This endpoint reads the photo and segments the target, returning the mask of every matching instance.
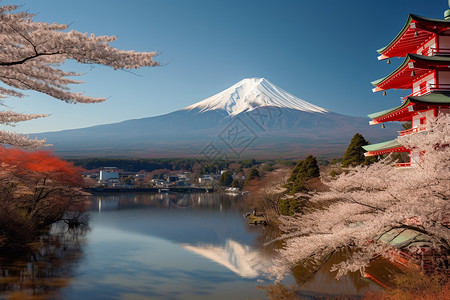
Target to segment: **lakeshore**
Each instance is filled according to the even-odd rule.
[[[275,232],[268,227],[250,225],[242,215],[246,208],[241,196],[234,196],[223,193],[115,193],[91,196],[90,230],[76,239],[69,238],[67,232],[62,240],[48,241],[32,255],[3,259],[3,268],[8,271],[1,279],[5,282],[0,297],[8,298],[18,294],[39,296],[43,298],[62,299],[121,299],[128,298],[151,299],[243,299],[242,295],[251,299],[269,299],[267,290],[273,282],[265,277],[265,272],[273,263],[275,246],[266,247],[262,245],[274,237]],[[309,280],[301,293],[309,296],[340,295],[358,296],[368,290],[377,288],[375,284],[362,279],[358,274],[351,274],[337,281],[332,273],[328,269],[320,271]],[[303,281],[302,273],[294,272],[280,283],[289,286]],[[39,276],[33,276],[20,268],[32,268]],[[49,251],[52,247],[58,247],[56,252]],[[16,276],[20,271],[27,276]]]
[[[178,187],[156,188],[130,187],[120,188],[114,187],[92,187],[87,189],[89,192],[94,194],[107,193],[157,193],[166,192],[189,193],[210,193],[215,191],[214,188],[192,187]]]

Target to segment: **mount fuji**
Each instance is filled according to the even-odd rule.
[[[310,154],[325,158],[342,156],[353,135],[358,132],[371,142],[377,142],[391,138],[396,135],[397,128],[387,128],[383,130],[369,126],[367,118],[347,116],[335,113],[303,100],[285,91],[263,78],[247,78],[213,96],[177,111],[164,115],[78,129],[38,134],[47,138],[47,142],[53,144],[56,153],[63,156],[90,157],[195,157],[200,159],[235,158],[251,157],[260,158],[298,158]]]
[[[324,113],[328,112],[327,110],[300,99],[290,94],[271,83],[267,80],[263,78],[251,78],[242,80],[229,88],[211,97],[185,108],[184,110],[198,110],[202,113],[208,111],[223,111],[227,112],[229,116],[234,116],[263,107],[271,107],[284,108],[315,113]]]

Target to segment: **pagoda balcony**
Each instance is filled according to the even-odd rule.
[[[412,167],[412,163],[408,162],[409,163],[396,163],[396,167],[399,168],[410,168]]]
[[[428,51],[422,53],[422,55],[433,56],[437,55],[450,56],[450,48],[434,48],[432,47],[428,49]]]
[[[402,98],[403,102],[409,97],[412,97],[425,95],[435,91],[442,92],[450,92],[450,84],[427,84],[426,86],[415,92],[407,96]]]
[[[416,127],[401,131],[399,131],[397,132],[401,135],[399,136],[404,136],[409,134],[416,133],[422,131],[427,130],[426,126],[419,126],[417,127]]]

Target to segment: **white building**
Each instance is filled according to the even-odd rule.
[[[102,182],[104,182],[112,180],[119,180],[119,173],[117,168],[113,167],[108,167],[106,168],[102,168],[104,169],[100,171],[100,176],[99,180]]]

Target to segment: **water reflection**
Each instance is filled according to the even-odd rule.
[[[260,251],[257,251],[246,245],[243,245],[228,238],[224,246],[208,245],[195,246],[191,245],[183,245],[184,248],[209,259],[223,266],[242,277],[247,278],[255,278],[263,274],[264,272],[271,264],[267,257],[263,257]]]
[[[354,295],[362,293],[368,285],[358,275],[350,275],[337,282],[327,266],[315,273],[314,266],[298,266],[287,280],[276,286],[269,285],[263,291],[256,287],[270,283],[261,276],[272,263],[273,248],[261,247],[266,242],[274,238],[277,233],[268,227],[249,225],[241,213],[247,210],[243,197],[215,193],[205,194],[144,193],[139,194],[115,194],[93,196],[91,203],[91,230],[86,236],[84,242],[70,239],[70,235],[60,235],[56,240],[52,237],[42,238],[32,251],[16,258],[6,257],[0,259],[0,298],[16,297],[20,299],[44,296],[48,298],[74,299],[248,299],[281,298],[284,294],[293,292],[297,296],[305,295],[311,299],[316,296],[341,294]],[[290,290],[284,287],[294,283],[296,287]],[[281,242],[270,245],[275,248],[281,246]]]
[[[344,260],[349,254],[345,251],[336,251],[324,265],[323,262],[308,262],[298,266],[293,269],[292,273],[303,295],[314,295],[329,296],[330,294],[335,295],[357,296],[362,294],[371,289],[378,289],[379,287],[374,283],[362,277],[360,271],[349,273],[338,280],[335,277],[338,272],[331,272],[331,267],[336,264]]]
[[[0,258],[0,298],[15,299],[37,299],[54,298],[59,293],[60,289],[69,285],[74,276],[76,266],[82,258],[83,254],[80,239],[80,232],[76,231],[72,231],[64,234],[47,234],[42,236],[27,248],[13,254],[3,254]]]
[[[158,194],[108,195],[94,199],[93,209],[99,212],[94,219],[97,229],[96,237],[100,235],[105,236],[110,234],[116,237],[126,235],[121,240],[129,240],[132,236],[141,243],[148,240],[150,244],[137,248],[133,255],[139,265],[153,270],[145,276],[159,282],[156,291],[171,285],[170,277],[197,286],[194,293],[204,293],[211,297],[226,299],[217,291],[222,290],[224,285],[233,283],[235,290],[239,285],[248,286],[247,295],[255,294],[256,286],[262,284],[256,282],[264,279],[264,284],[271,283],[261,275],[270,267],[275,249],[282,246],[282,242],[272,244],[273,248],[261,247],[264,243],[274,238],[277,232],[268,227],[248,225],[241,213],[247,210],[242,196],[233,197],[223,194],[179,194],[168,193]],[[342,258],[336,254],[322,267],[322,262],[302,264],[294,268],[291,276],[279,286],[268,285],[265,291],[268,298],[277,299],[287,293],[293,293],[298,297],[305,297],[311,299],[338,295],[357,296],[369,289],[374,288],[375,284],[364,280],[359,273],[350,274],[338,280],[334,279],[335,274],[330,272],[330,267]],[[152,248],[152,255],[158,258],[150,258],[145,254],[147,247]],[[169,259],[171,263],[160,267],[158,260],[166,261]],[[295,287],[291,289],[286,288],[285,283],[295,283]],[[121,247],[121,255],[127,257],[127,249]],[[180,299],[189,298],[185,292],[179,292],[184,295]],[[203,287],[206,284],[211,287],[206,292]],[[238,294],[231,294],[231,298],[240,298]],[[190,282],[188,273],[196,283]],[[154,274],[158,274],[158,280],[154,279]],[[168,291],[160,291],[162,296]],[[251,279],[252,284],[244,282]],[[105,229],[114,231],[109,234]],[[129,241],[131,245],[137,242]]]
[[[332,266],[344,260],[349,254],[347,251],[342,250],[336,252],[326,259],[321,261],[313,260],[303,262],[292,269],[292,275],[296,282],[296,286],[286,286],[280,283],[269,285],[263,288],[266,292],[267,297],[271,299],[301,299],[305,300],[332,299],[336,297],[339,299],[360,299],[362,295],[369,291],[378,290],[382,288],[372,280],[362,277],[360,271],[349,273],[338,280],[335,277],[337,272],[331,272]],[[377,268],[385,268],[386,264],[382,265],[378,265]]]
[[[211,209],[220,211],[225,210],[244,211],[245,203],[242,196],[232,197],[228,195],[219,193],[184,193],[166,192],[164,193],[157,193],[113,194],[97,195],[92,197],[91,210],[98,211],[119,210],[145,207],[152,208],[190,209]]]
[[[231,238],[240,244],[251,244],[259,233],[263,232],[262,228],[247,226],[246,221],[242,216],[244,202],[242,198],[229,196],[217,193],[189,194],[185,195],[173,193],[149,193],[145,194],[135,194],[103,195],[95,197],[92,202],[92,208],[95,212],[101,206],[101,211],[92,214],[92,223],[94,227],[104,227],[130,233],[156,237],[180,244],[195,244],[200,243],[222,245],[226,239]]]
[[[187,299],[237,299],[241,298],[264,299],[264,292],[255,288],[260,284],[255,276],[261,272],[264,257],[259,254],[259,236],[265,232],[264,227],[249,225],[242,215],[246,208],[242,197],[236,197],[215,193],[192,194],[156,193],[141,194],[120,194],[98,195],[92,199],[91,224],[92,230],[87,237],[86,257],[77,269],[78,276],[60,293],[63,299]],[[197,250],[214,250],[221,251],[222,261],[215,261],[195,252],[193,248]],[[226,255],[231,255],[227,263]]]

